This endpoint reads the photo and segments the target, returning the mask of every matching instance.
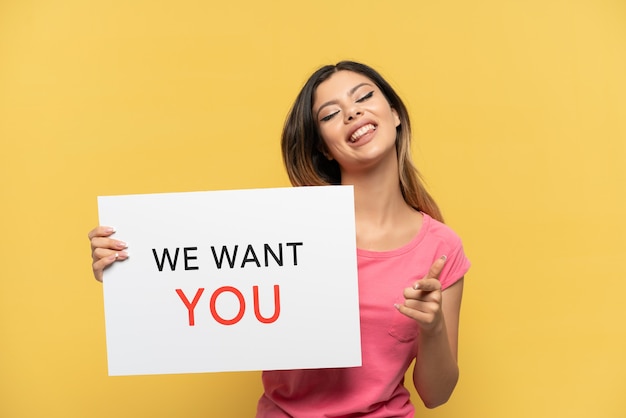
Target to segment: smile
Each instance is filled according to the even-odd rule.
[[[372,131],[376,130],[376,126],[370,123],[363,126],[355,131],[351,136],[349,140],[353,143],[366,134]]]

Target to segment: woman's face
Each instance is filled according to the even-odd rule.
[[[392,109],[383,93],[372,80],[362,74],[349,71],[338,71],[317,87],[313,100],[313,116],[316,121],[324,143],[326,157],[337,160],[343,172],[347,170],[361,170],[371,167],[384,158],[395,158],[396,127],[401,123],[396,111]]]

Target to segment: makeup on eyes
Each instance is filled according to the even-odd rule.
[[[355,101],[357,103],[361,103],[369,99],[373,96],[374,92],[374,90],[372,90],[367,93]],[[330,120],[338,113],[339,113],[339,110],[335,111],[330,114],[325,116],[320,119],[320,122],[326,122]],[[356,90],[363,86],[365,86],[368,84],[362,84],[358,86],[357,86],[351,90],[351,94],[354,94]],[[321,107],[320,110],[324,107],[333,104],[335,104],[335,102],[328,102]],[[318,113],[319,115],[319,110]]]

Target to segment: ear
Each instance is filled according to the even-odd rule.
[[[399,125],[400,127],[401,122],[400,118],[397,112],[394,108],[391,108],[391,110],[394,116],[395,125],[396,129]]]

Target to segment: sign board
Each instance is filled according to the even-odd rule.
[[[105,270],[103,284],[109,375],[126,375],[348,367],[361,365],[360,336],[353,191],[351,186],[308,187],[114,196],[98,197],[100,224],[116,227],[115,237],[128,243],[129,259],[115,263]]]

